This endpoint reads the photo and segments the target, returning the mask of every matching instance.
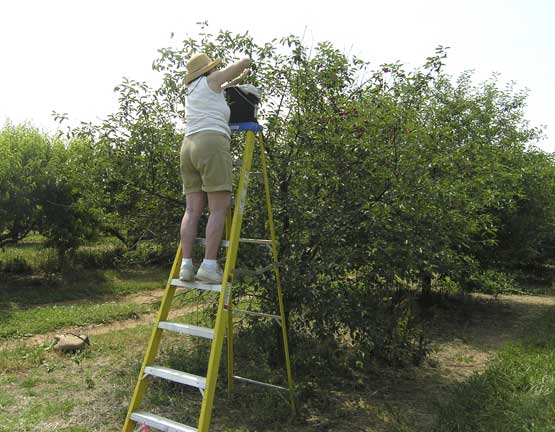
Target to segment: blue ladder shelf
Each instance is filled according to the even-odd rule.
[[[258,132],[262,130],[262,126],[257,123],[253,122],[247,122],[245,123],[230,123],[229,125],[232,132],[241,131],[249,131]]]

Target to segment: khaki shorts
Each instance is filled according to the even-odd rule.
[[[232,164],[230,150],[230,139],[224,133],[213,131],[200,131],[184,138],[180,153],[180,169],[183,181],[183,190],[185,194],[195,192],[201,192],[232,191]]]

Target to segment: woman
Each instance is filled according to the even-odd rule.
[[[192,57],[187,64],[187,74],[184,81],[187,86],[185,109],[186,113],[185,135],[180,154],[180,165],[186,202],[186,208],[181,227],[181,236],[183,256],[180,272],[180,279],[187,281],[195,279],[207,283],[218,284],[222,282],[223,273],[217,262],[217,257],[224,230],[226,213],[231,203],[232,177],[232,167],[230,150],[231,132],[228,126],[230,111],[224,97],[223,89],[238,82],[244,75],[251,62],[247,57],[222,69],[218,69],[221,59],[212,60],[203,52]],[[206,197],[208,201],[209,215],[206,230],[206,243],[204,260],[195,275],[192,259],[193,244],[197,233],[198,222],[206,204]]]

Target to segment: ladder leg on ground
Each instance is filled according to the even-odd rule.
[[[228,394],[232,393],[234,379],[250,383],[259,384],[269,387],[289,391],[291,406],[294,412],[293,385],[281,284],[278,263],[277,244],[273,221],[264,146],[261,132],[259,135],[261,169],[263,174],[267,211],[271,240],[240,239],[240,234],[255,144],[255,132],[260,132],[262,127],[255,123],[237,125],[241,131],[246,129],[247,133],[233,216],[230,211],[226,220],[226,241],[227,251],[221,286],[195,282],[183,282],[178,279],[182,255],[180,243],[175,257],[157,318],[147,348],[122,432],[133,432],[136,426],[144,424],[157,430],[169,432],[208,432],[210,423],[223,345],[224,337],[227,332],[227,360]],[[234,375],[233,352],[233,309],[231,293],[239,244],[242,240],[250,243],[271,244],[274,275],[276,280],[279,309],[279,316],[246,311],[241,312],[271,317],[279,321],[281,325],[286,366],[288,388],[263,383]],[[151,377],[158,377],[198,388],[203,396],[201,410],[197,427],[188,426],[160,416],[139,410],[147,389],[148,382]],[[158,353],[163,331],[172,331],[212,340],[206,378],[160,366],[154,364]],[[214,328],[210,329],[187,324],[173,323],[167,321],[176,288],[185,288],[219,292],[218,304]]]
[[[159,323],[167,320],[175,292],[176,286],[172,285],[172,280],[179,277],[179,270],[182,257],[181,243],[177,251],[167,283],[156,322],[151,335],[143,361],[139,375],[138,381],[134,391],[125,422],[123,432],[132,432],[134,428],[131,420],[131,416],[139,407],[144,397],[147,385],[145,373],[145,368],[149,365],[153,364],[160,345],[163,330],[159,327]]]

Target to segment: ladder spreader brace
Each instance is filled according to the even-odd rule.
[[[147,348],[137,382],[123,427],[122,432],[133,432],[136,425],[146,425],[157,430],[169,432],[208,432],[210,423],[224,338],[227,335],[227,358],[228,394],[231,394],[234,380],[256,384],[275,389],[288,391],[291,408],[295,412],[295,403],[293,395],[293,384],[279,266],[277,245],[271,203],[265,152],[262,134],[262,127],[257,123],[238,123],[229,125],[233,132],[246,131],[246,139],[236,197],[237,202],[234,208],[232,218],[229,210],[226,222],[226,238],[221,245],[227,248],[222,284],[217,285],[198,282],[186,282],[178,279],[182,256],[181,243],[179,246],[171,270],[156,321]],[[276,280],[279,309],[279,316],[237,309],[238,313],[269,317],[279,322],[282,332],[288,387],[286,388],[233,375],[233,306],[230,300],[239,242],[257,243],[271,247],[273,263],[271,266]],[[163,417],[140,410],[150,377],[156,377],[199,388],[203,398],[197,427],[188,426]],[[156,365],[155,360],[164,330],[212,340],[206,378]],[[255,144],[256,132],[259,139],[261,170],[264,184],[270,240],[241,239],[240,234]],[[167,321],[176,288],[195,289],[220,293],[214,329],[200,327],[189,324],[173,323]],[[228,281],[223,290],[223,281]]]

